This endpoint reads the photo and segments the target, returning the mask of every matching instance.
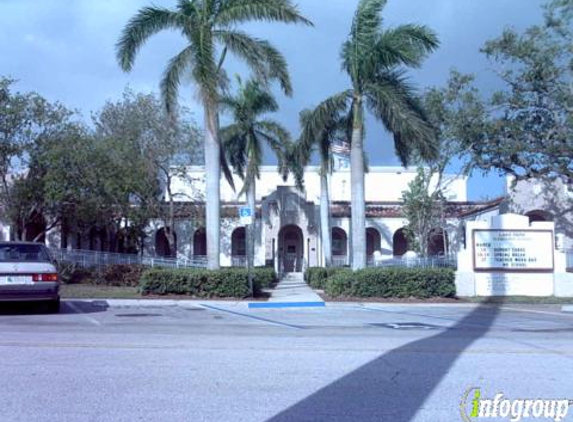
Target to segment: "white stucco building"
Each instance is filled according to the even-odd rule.
[[[307,167],[304,178],[305,191],[296,190],[293,178],[283,180],[276,167],[263,166],[256,190],[257,205],[256,214],[255,265],[273,265],[282,271],[300,270],[304,267],[322,265],[324,261],[322,251],[319,207],[320,201],[320,180],[317,167]],[[416,169],[407,169],[400,167],[371,167],[365,177],[366,213],[367,254],[370,259],[376,254],[378,258],[400,256],[409,249],[402,229],[408,223],[401,215],[402,192],[408,188],[408,183],[416,177]],[[245,262],[245,229],[240,223],[239,208],[245,205],[245,197],[237,195],[242,186],[241,179],[235,177],[235,192],[225,180],[221,180],[221,252],[220,261],[222,266],[241,265]],[[350,231],[350,170],[339,170],[330,177],[331,223],[332,246],[334,262],[338,265],[350,264],[352,250],[352,241]],[[459,234],[460,220],[458,214],[479,208],[480,204],[468,203],[467,198],[467,178],[447,175],[448,182],[445,195],[449,202],[448,213],[445,217],[444,234],[434,236],[431,246],[433,254],[445,254],[449,248],[455,249],[461,240]],[[177,240],[177,255],[189,257],[203,257],[206,252],[206,239],[204,225],[204,218],[201,214],[192,216],[181,210],[175,225]],[[177,179],[172,186],[182,210],[186,201],[185,197],[203,198],[210,193],[204,191],[204,173],[202,167],[189,167],[186,178]],[[146,253],[161,255],[173,255],[173,251],[169,251],[162,228],[158,223],[150,228]]]

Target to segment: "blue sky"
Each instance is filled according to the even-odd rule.
[[[105,100],[119,98],[126,85],[137,91],[157,91],[159,78],[168,59],[180,50],[185,42],[178,33],[165,33],[156,36],[142,49],[132,73],[122,73],[115,60],[115,44],[125,23],[140,7],[152,4],[145,0],[0,0],[0,75],[12,77],[19,80],[18,89],[36,91],[51,100],[58,100],[82,113],[86,119],[103,105]],[[384,12],[385,24],[389,26],[413,22],[427,25],[438,33],[442,47],[427,60],[422,68],[411,73],[412,81],[422,90],[430,86],[444,84],[451,68],[476,74],[480,89],[485,93],[495,90],[497,81],[489,64],[478,51],[485,41],[499,35],[505,27],[524,28],[541,21],[541,0],[389,0]],[[339,49],[348,32],[357,0],[298,0],[301,12],[315,23],[315,28],[262,24],[252,24],[245,27],[252,34],[268,39],[284,53],[288,61],[295,92],[292,98],[279,97],[281,110],[276,117],[296,136],[298,129],[298,114],[301,109],[315,105],[324,98],[348,87],[348,80],[340,70]],[[368,123],[366,145],[371,165],[397,165],[390,138],[380,125],[371,119]],[[500,177],[473,175],[469,188],[470,200],[501,195],[503,184]],[[194,101],[193,85],[185,84],[181,91],[181,101],[193,110],[198,122],[202,121],[200,108]],[[229,74],[244,72],[244,67],[231,60],[228,65]],[[173,7],[176,0],[154,0],[153,5]]]

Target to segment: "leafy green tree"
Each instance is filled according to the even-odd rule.
[[[238,90],[236,95],[226,95],[221,98],[221,107],[233,116],[233,123],[221,129],[221,138],[225,153],[229,162],[244,182],[241,194],[246,193],[247,203],[252,210],[256,210],[256,182],[260,177],[260,168],[263,158],[263,145],[267,144],[276,155],[279,162],[279,171],[286,177],[288,168],[287,155],[290,150],[290,136],[287,130],[280,124],[274,120],[262,117],[266,114],[278,111],[278,105],[272,94],[261,86],[257,80],[252,79],[244,82],[237,76]],[[249,266],[252,267],[255,249],[254,234],[256,229],[254,223],[247,227],[247,242]]]
[[[108,101],[99,113],[94,116],[95,136],[105,146],[109,159],[114,168],[114,189],[118,198],[122,198],[122,210],[118,215],[128,218],[142,230],[151,218],[162,221],[170,250],[175,252],[175,212],[176,202],[185,203],[187,214],[192,214],[194,210],[192,202],[202,199],[195,194],[186,194],[174,191],[174,178],[186,180],[187,176],[187,165],[200,162],[202,158],[199,146],[201,135],[188,110],[182,108],[179,113],[183,118],[173,119],[167,115],[158,98],[153,94],[138,94],[126,89],[121,100],[113,102]],[[121,224],[121,220],[117,220],[117,228]]]
[[[35,159],[49,146],[78,126],[72,119],[73,113],[58,103],[51,103],[35,92],[23,93],[12,90],[16,81],[0,77],[0,202],[5,220],[15,229],[14,234],[15,238],[26,238],[30,240],[38,240],[59,223],[59,219],[55,217],[46,223],[46,228],[33,239],[26,233],[27,223],[52,216],[53,207],[43,201],[44,184],[42,179],[45,173],[46,163],[40,163]]]
[[[261,21],[312,24],[304,18],[290,0],[179,0],[174,10],[152,6],[143,8],[128,22],[117,45],[117,57],[121,67],[127,72],[132,69],[138,50],[151,36],[161,31],[173,29],[181,32],[188,44],[183,50],[169,61],[161,83],[161,91],[168,110],[174,113],[180,81],[189,75],[198,89],[198,98],[204,108],[205,134],[204,144],[205,154],[206,190],[209,194],[206,199],[206,223],[208,266],[212,269],[219,268],[220,234],[220,192],[221,158],[219,136],[219,103],[221,88],[226,78],[223,67],[227,53],[233,54],[244,61],[262,81],[277,79],[285,93],[290,94],[292,89],[285,59],[269,42],[252,37],[238,28],[240,24],[251,21]]]
[[[405,228],[406,235],[410,244],[420,256],[424,257],[428,255],[429,251],[429,241],[438,228],[442,227],[444,223],[445,198],[441,189],[432,185],[434,181],[432,177],[433,173],[420,167],[417,174],[416,178],[408,184],[408,189],[403,192],[403,213],[408,222]]]
[[[429,123],[415,90],[406,77],[405,69],[419,67],[426,56],[438,47],[439,42],[434,32],[424,26],[409,24],[387,29],[383,28],[381,14],[387,0],[360,0],[354,16],[350,33],[341,50],[342,68],[350,78],[351,88],[336,94],[319,104],[315,113],[314,127],[324,126],[334,112],[349,116],[351,123],[351,173],[352,241],[353,249],[352,268],[356,270],[366,266],[365,201],[364,183],[365,163],[363,146],[365,113],[368,109],[394,137],[395,150],[403,164],[407,165],[413,151],[426,160],[436,154],[435,132]]]
[[[503,174],[512,175],[516,181],[533,178],[561,178],[566,183],[573,183],[573,93],[571,86],[573,71],[571,64],[573,57],[573,0],[554,0],[544,6],[544,24],[532,26],[522,33],[508,28],[497,38],[487,42],[481,50],[490,60],[503,87],[489,97],[482,95],[475,85],[475,76],[464,75],[454,71],[445,87],[432,89],[427,97],[427,108],[437,126],[441,128],[440,133],[443,145],[454,146],[461,155],[467,169],[496,170]]]

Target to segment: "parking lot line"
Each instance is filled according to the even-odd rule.
[[[78,307],[72,303],[70,302],[61,302],[64,304],[69,307],[77,314],[81,315],[84,319],[93,324],[97,326],[101,326],[102,324],[97,320],[87,315]]]
[[[223,312],[256,320],[280,326],[296,329],[304,329],[304,327],[299,326],[286,323],[265,318],[234,311],[205,304],[200,304],[205,308],[221,312]]]

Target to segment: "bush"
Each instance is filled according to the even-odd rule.
[[[203,298],[224,297],[243,298],[249,294],[248,273],[246,268],[226,268],[218,270],[188,269],[173,269],[155,268],[144,272],[139,283],[139,288],[142,294],[156,294],[160,295],[171,294],[177,294]],[[255,295],[260,295],[262,288],[272,285],[277,280],[273,268],[254,268],[253,286]]]
[[[331,277],[327,278],[325,292],[332,297],[348,296],[355,297],[404,298],[413,297],[420,298],[443,297],[455,297],[455,271],[450,268],[432,268],[428,269],[416,268],[369,268],[354,272],[347,270],[338,271]]]
[[[345,271],[348,269],[332,267],[328,268],[318,267],[311,267],[306,270],[305,275],[305,280],[313,289],[317,289],[324,290],[326,286],[326,282],[328,278],[332,276],[341,271]]]
[[[60,276],[60,280],[65,284],[75,284],[80,283],[96,285],[131,287],[137,287],[145,267],[138,265],[113,265],[97,268],[86,268],[82,267],[77,264],[68,262],[58,262],[58,271]]]

